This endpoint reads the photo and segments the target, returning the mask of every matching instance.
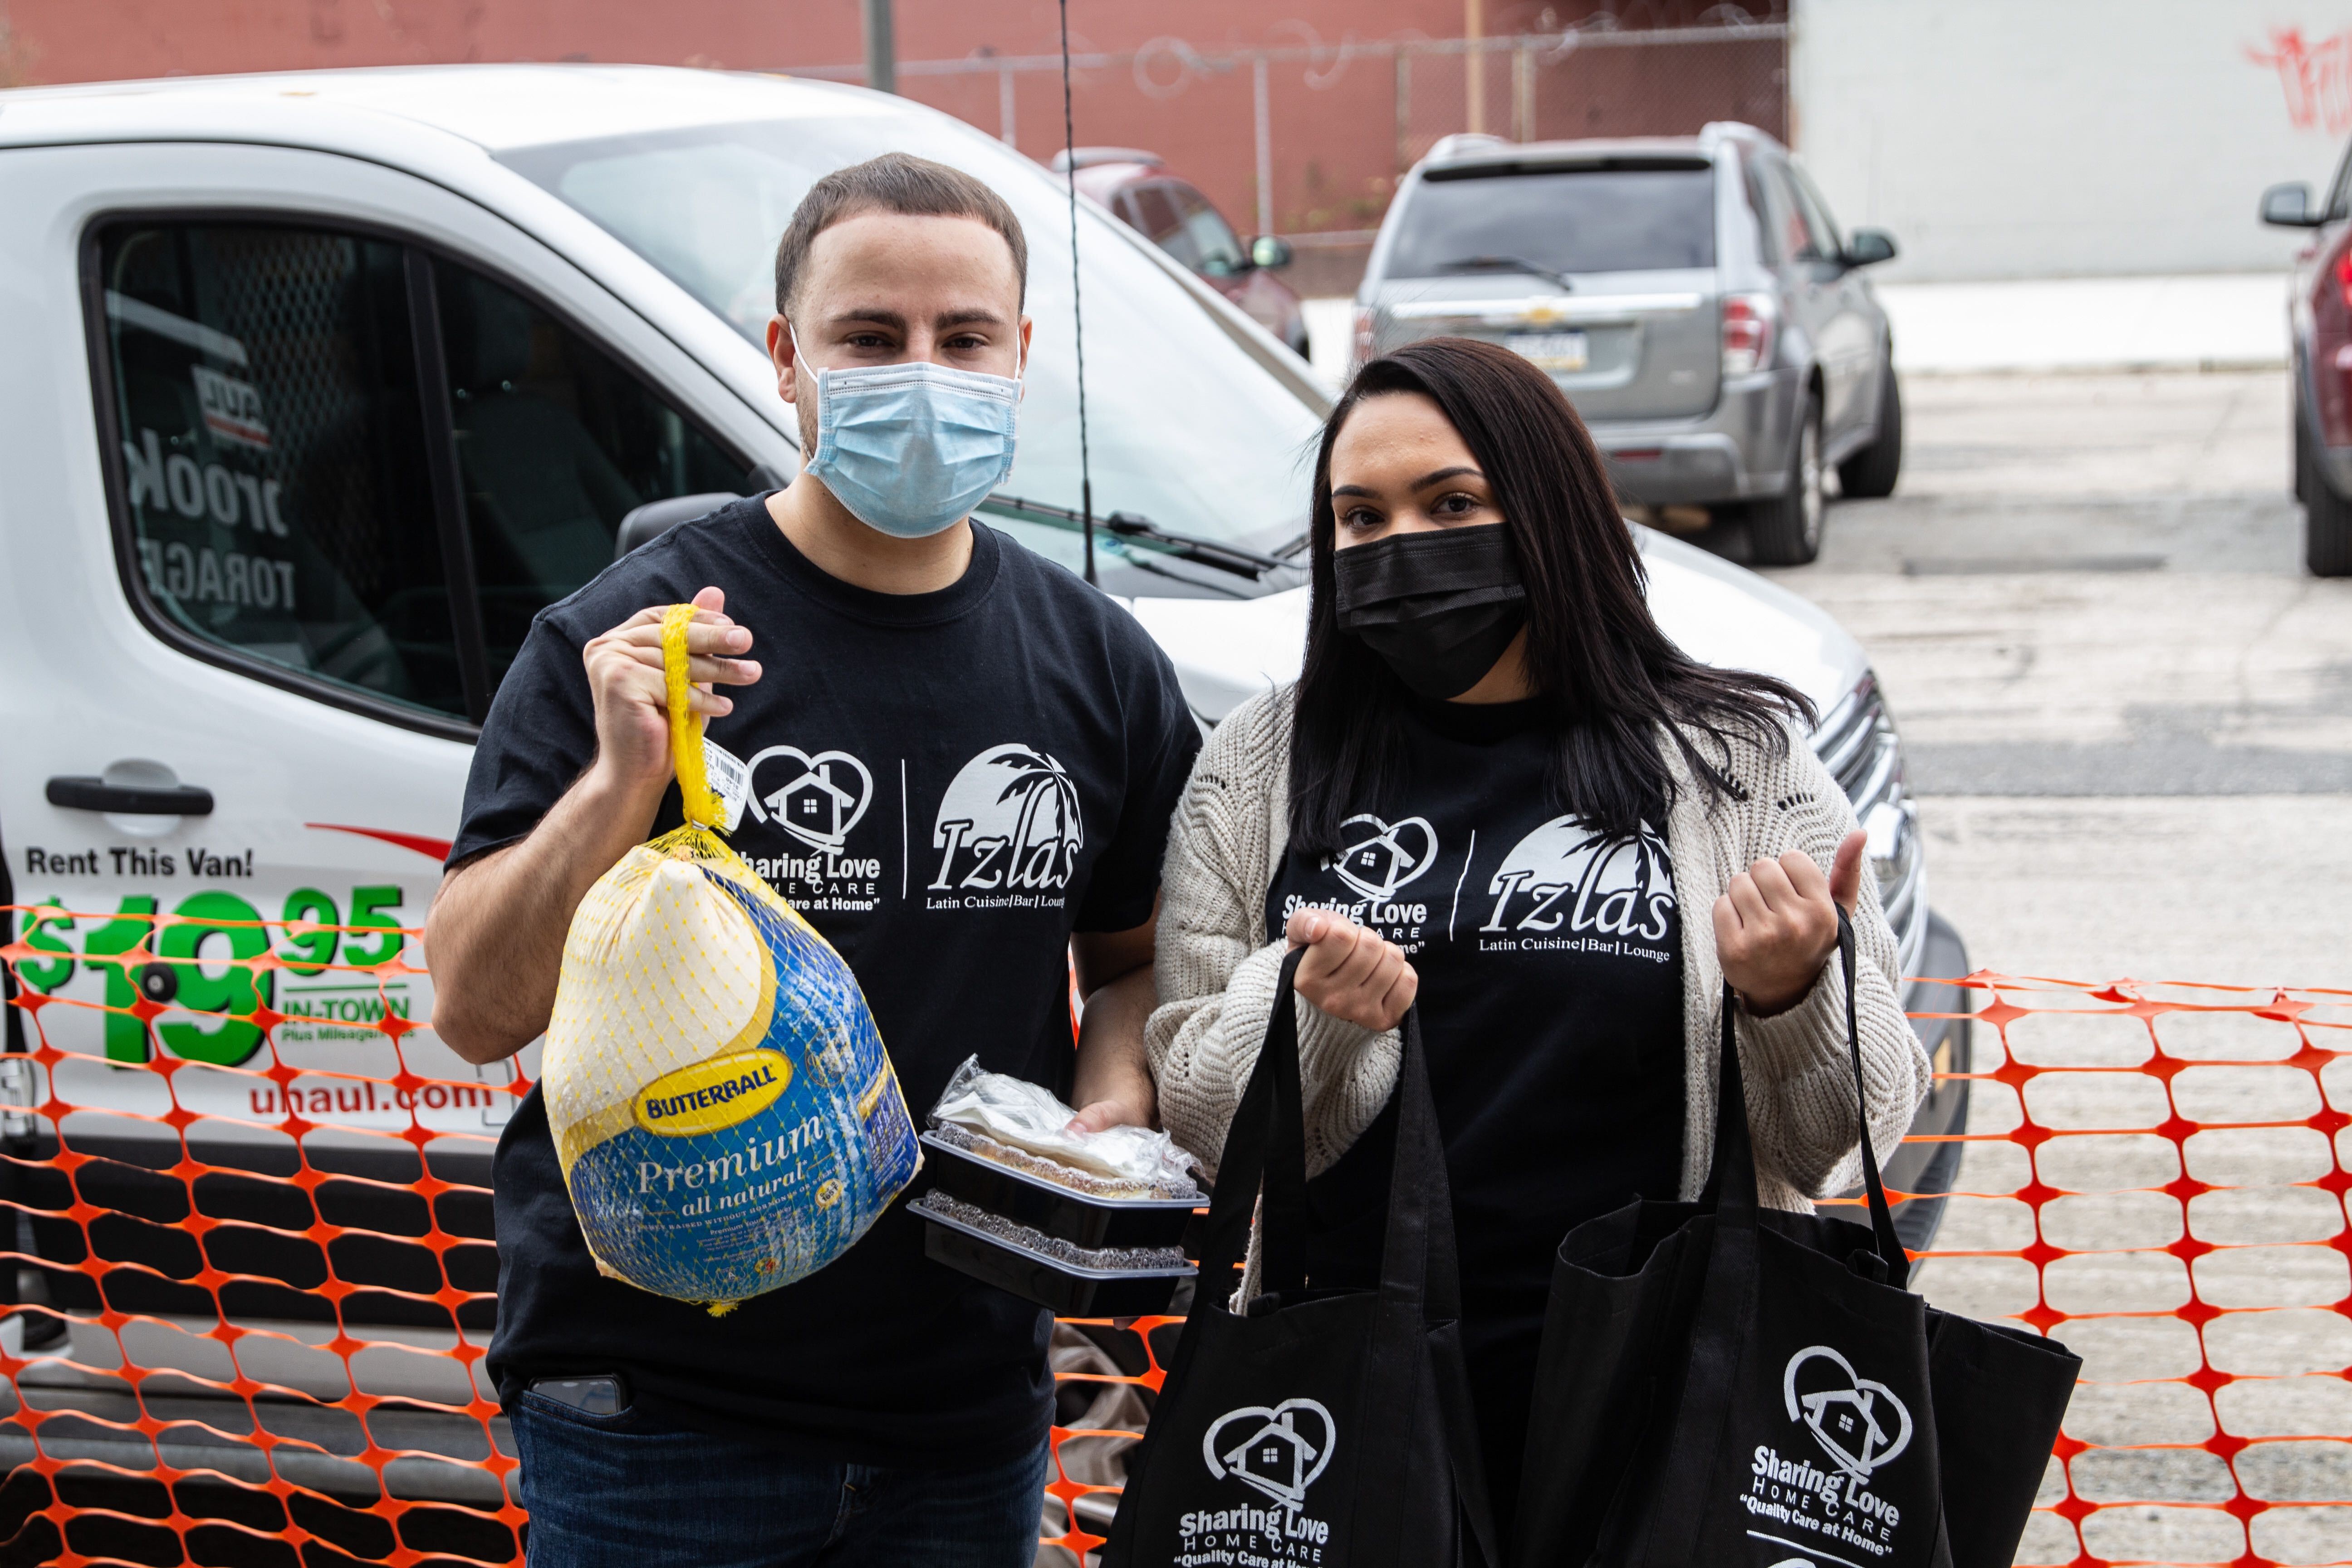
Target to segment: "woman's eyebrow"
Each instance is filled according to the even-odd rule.
[[[1457,478],[1465,476],[1484,479],[1483,473],[1474,466],[1457,465],[1435,470],[1412,481],[1412,489],[1418,490]]]
[[[1378,499],[1375,491],[1366,487],[1355,485],[1341,485],[1334,488],[1330,494],[1335,500],[1343,496],[1363,497],[1372,499]]]

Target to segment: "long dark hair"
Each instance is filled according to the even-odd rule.
[[[1485,473],[1515,546],[1528,595],[1527,669],[1558,735],[1547,785],[1556,803],[1612,837],[1627,837],[1673,801],[1673,781],[1657,740],[1662,725],[1711,798],[1734,788],[1724,771],[1733,734],[1776,751],[1788,744],[1787,719],[1814,720],[1813,705],[1790,685],[1761,674],[1708,667],[1686,656],[1660,629],[1645,603],[1643,566],[1588,430],[1551,378],[1518,355],[1495,344],[1455,337],[1414,342],[1363,366],[1333,410],[1323,430],[1313,480],[1310,605],[1306,658],[1297,689],[1290,784],[1293,845],[1329,854],[1349,815],[1377,806],[1399,778],[1406,743],[1400,715],[1412,697],[1382,658],[1336,623],[1331,458],[1338,434],[1365,398],[1418,392],[1439,405]]]

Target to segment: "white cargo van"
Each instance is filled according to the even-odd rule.
[[[365,1441],[413,1451],[386,1473],[396,1493],[496,1506],[494,1479],[424,1456],[482,1457],[466,1362],[427,1354],[456,1332],[446,1291],[493,1289],[486,1164],[518,1064],[475,1070],[419,1028],[395,1044],[382,1017],[430,1018],[425,974],[354,975],[319,965],[424,960],[395,929],[420,925],[458,813],[472,735],[533,614],[608,564],[625,517],[677,497],[757,491],[794,468],[793,427],[761,347],[774,240],[804,188],[824,171],[897,148],[958,163],[1003,190],[1027,227],[1036,333],[1014,476],[984,515],[1045,556],[1083,571],[1069,219],[1064,190],[1034,164],[958,121],[898,100],[828,84],[653,68],[479,67],[154,82],[0,94],[0,901],[79,912],[16,922],[35,952],[9,982],[58,1000],[159,1005],[152,1018],[45,1005],[37,1026],[74,1058],[55,1075],[79,1167],[14,1175],[20,1290],[75,1315],[116,1309],[134,1363],[185,1375],[121,1377],[115,1332],[84,1325],[19,1380],[29,1402],[96,1418],[41,1425],[48,1455],[286,1479],[362,1502],[377,1493]],[[1204,726],[1298,664],[1307,468],[1327,395],[1302,362],[1121,224],[1079,205],[1097,576],[1169,649]],[[1816,609],[1735,566],[1644,531],[1653,601],[1666,628],[1698,657],[1781,675],[1822,705],[1818,743],[1870,828],[1872,863],[1911,973],[1965,971],[1958,939],[1930,915],[1897,742],[1858,647]],[[441,1226],[474,1239],[438,1257],[425,1247],[411,1106],[428,1130]],[[239,1370],[273,1386],[253,1407],[285,1444],[254,1447],[246,1402],[221,1388]],[[43,1160],[58,1147],[49,1120],[8,1116],[9,1152]],[[331,1125],[301,1137],[324,1186],[299,1185],[285,1115]],[[43,1103],[50,1089],[23,1061],[0,1067],[15,1106]],[[272,945],[285,963],[255,981],[214,961]],[[1966,1068],[1966,1026],[1933,1026],[1939,1067]],[[247,1337],[232,1369],[205,1269]],[[354,1383],[393,1401],[361,1417],[328,1405]],[[337,1311],[376,1346],[346,1359],[329,1347]],[[0,1466],[23,1462],[31,1436],[0,1411]],[[149,964],[106,962],[142,944],[158,914],[174,915]],[[211,1175],[184,1180],[173,1101]],[[1950,1174],[1899,1161],[1892,1184],[1936,1192]],[[246,1012],[257,999],[284,1016],[272,1054]],[[453,1310],[478,1345],[491,1321],[486,1295]],[[1927,1107],[1928,1131],[1956,1127],[1963,1085]],[[10,1318],[4,1342],[43,1340],[50,1317]],[[126,1427],[141,1402],[168,1426],[157,1442]],[[32,1037],[24,1009],[9,1009],[9,1052]],[[106,1213],[87,1227],[65,1212],[75,1195]],[[125,1071],[158,1049],[173,1073]],[[425,1087],[390,1089],[402,1058]],[[1941,988],[1912,1005],[1958,1012]],[[305,1235],[319,1221],[377,1234]]]

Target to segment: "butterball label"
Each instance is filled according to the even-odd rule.
[[[667,1137],[698,1135],[735,1126],[768,1109],[792,1081],[793,1070],[789,1058],[780,1051],[758,1049],[709,1059],[667,1073],[647,1085],[633,1102],[633,1120],[643,1131]]]

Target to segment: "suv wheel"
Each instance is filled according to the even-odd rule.
[[[2352,502],[2336,493],[2313,457],[2300,410],[2296,411],[2295,453],[2298,471],[2296,490],[2303,500],[2306,515],[2306,564],[2314,575],[2326,577],[2352,575]]]
[[[1790,473],[1782,495],[1754,502],[1749,513],[1749,530],[1753,557],[1759,565],[1801,565],[1816,559],[1822,542],[1825,509],[1821,444],[1822,412],[1818,394],[1807,393]]]
[[[1873,444],[1838,465],[1843,495],[1852,498],[1871,499],[1889,497],[1895,489],[1901,464],[1903,433],[1901,399],[1897,383],[1890,363],[1883,374],[1878,434]]]

